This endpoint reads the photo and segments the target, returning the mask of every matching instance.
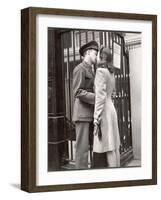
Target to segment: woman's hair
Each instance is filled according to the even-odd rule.
[[[100,49],[99,55],[101,60],[103,59],[107,61],[109,63],[111,63],[112,59],[112,53],[110,49],[110,48],[102,46]]]

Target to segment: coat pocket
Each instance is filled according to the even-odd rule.
[[[87,103],[85,103],[81,101],[80,100],[79,105],[78,116],[81,117],[86,117],[84,118],[89,117],[93,117],[94,108],[95,107]]]
[[[86,79],[93,79],[93,75],[89,73],[86,73],[85,78]]]

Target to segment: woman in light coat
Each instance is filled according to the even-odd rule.
[[[112,55],[110,49],[103,47],[100,51],[100,59],[96,73],[95,82],[95,98],[94,121],[94,133],[93,152],[102,153],[106,152],[108,165],[110,167],[119,167],[120,165],[120,152],[119,154],[120,139],[118,125],[117,114],[113,103],[111,97],[112,94],[115,89],[115,79],[113,71],[113,65],[111,64],[112,60]]]

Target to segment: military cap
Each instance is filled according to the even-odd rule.
[[[94,49],[94,50],[98,51],[98,43],[95,41],[91,41],[89,42],[84,45],[80,47],[79,52],[82,57],[84,53],[84,52],[90,49]]]

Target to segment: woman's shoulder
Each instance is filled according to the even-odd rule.
[[[107,78],[108,75],[107,68],[97,68],[96,73],[97,78],[99,78],[103,79],[103,80]]]
[[[99,61],[97,64],[97,68],[100,69],[106,69],[107,67],[107,62],[103,61]]]
[[[100,73],[103,72],[101,73],[106,73],[107,72],[107,68],[105,67],[98,67],[96,71],[96,72]]]
[[[102,72],[106,73],[107,69],[108,65],[107,67],[107,62],[103,61],[99,61],[97,64],[97,69],[98,71],[102,71]]]

